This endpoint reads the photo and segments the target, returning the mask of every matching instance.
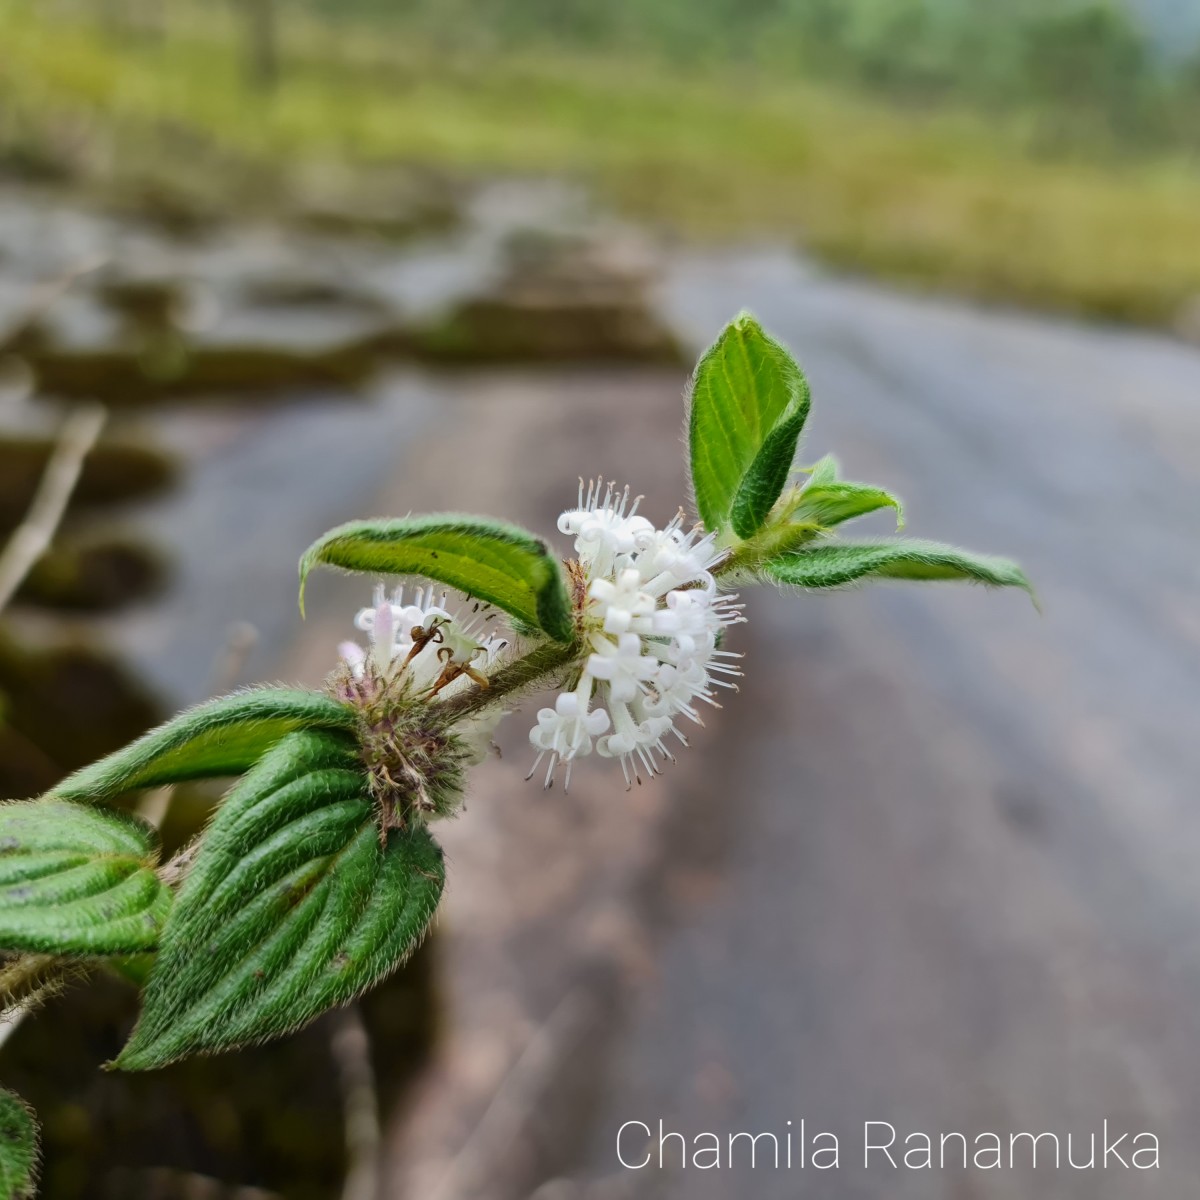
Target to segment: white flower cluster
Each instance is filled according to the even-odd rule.
[[[359,610],[354,625],[368,635],[369,649],[349,640],[340,644],[339,653],[352,677],[350,700],[367,698],[378,686],[400,683],[415,696],[451,696],[468,686],[468,681],[487,687],[486,670],[508,645],[505,639],[488,634],[485,627],[492,614],[482,614],[480,605],[464,620],[447,607],[447,593],[435,597],[434,587],[415,589],[411,602],[406,605],[403,586],[388,595],[382,585],[375,588],[373,605]],[[457,722],[456,733],[467,752],[467,763],[482,761],[488,751],[494,729],[506,712],[500,705]]]
[[[389,597],[381,584],[375,588],[373,605],[360,610],[355,619],[356,628],[368,634],[369,650],[352,641],[342,642],[338,651],[356,679],[362,679],[369,671],[387,682],[404,673],[410,686],[420,691],[451,694],[470,679],[483,680],[482,671],[508,643],[484,632],[483,621],[475,615],[464,622],[446,607],[447,595],[444,591],[436,601],[433,587],[417,588],[410,604],[404,604],[404,587],[396,588]]]
[[[545,786],[551,786],[558,763],[566,763],[568,785],[573,761],[592,752],[620,759],[627,786],[640,779],[639,764],[652,776],[671,755],[663,739],[673,733],[685,746],[688,742],[674,724],[681,715],[699,723],[698,701],[715,704],[714,686],[735,687],[727,677],[740,674],[733,653],[719,648],[723,628],[744,619],[734,596],[719,596],[711,568],[721,556],[713,536],[684,530],[682,512],[662,530],[637,513],[638,499],[629,504],[629,492],[595,480],[585,488],[581,480],[578,506],[559,517],[559,531],[573,536],[586,588],[584,635],[590,650],[574,688],[559,695],[553,708],[542,708],[529,738],[537,753],[530,777],[548,755]]]

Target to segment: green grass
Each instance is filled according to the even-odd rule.
[[[784,235],[833,263],[903,281],[996,299],[1151,323],[1169,323],[1200,291],[1200,170],[1183,160],[1067,161],[1037,156],[1029,128],[991,123],[966,113],[908,112],[836,90],[729,73],[694,78],[645,63],[553,54],[484,57],[423,50],[405,38],[313,26],[289,25],[281,82],[271,93],[256,92],[245,80],[236,30],[193,10],[163,38],[104,32],[77,20],[48,22],[27,0],[0,0],[0,111],[27,141],[91,138],[117,170],[159,170],[165,178],[186,178],[189,165],[221,160],[272,172],[306,159],[383,164],[402,160],[471,171],[527,171],[578,176],[630,214],[701,236]]]

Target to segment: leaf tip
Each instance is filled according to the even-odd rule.
[[[146,1069],[149,1064],[142,1062],[134,1044],[137,1034],[136,1028],[130,1040],[116,1057],[105,1062],[100,1066],[105,1072],[126,1071],[136,1071]]]
[[[307,581],[312,569],[320,560],[320,551],[323,539],[319,539],[308,548],[301,557],[298,564],[299,583],[298,598],[298,607],[303,620],[306,616],[305,600]]]
[[[164,1051],[163,1044],[164,1039],[161,1034],[147,1033],[143,1021],[139,1019],[124,1046],[116,1057],[104,1063],[102,1069],[106,1071],[124,1071],[135,1072],[159,1069],[184,1056],[177,1052]]]

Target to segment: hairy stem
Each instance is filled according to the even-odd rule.
[[[0,966],[0,1002],[4,1007],[19,1004],[35,996],[55,980],[59,971],[65,964],[63,960],[51,955],[21,954]]]
[[[537,646],[529,653],[502,668],[490,677],[488,688],[475,687],[444,703],[443,710],[450,720],[455,721],[473,714],[511,693],[529,689],[576,659],[581,652],[578,641],[567,645],[546,642]]]
[[[0,964],[0,1047],[13,1034],[27,1015],[52,996],[63,989],[73,977],[85,973],[86,969],[79,962],[53,955],[21,954]]]
[[[723,561],[712,569],[712,575],[726,586],[735,586],[749,577],[766,562],[781,555],[801,548],[822,535],[822,527],[812,522],[798,522],[789,520],[789,512],[785,510],[765,526],[751,538],[736,545]]]

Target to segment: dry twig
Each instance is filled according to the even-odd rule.
[[[25,519],[13,533],[0,555],[0,611],[7,607],[32,568],[49,547],[58,529],[87,457],[98,439],[107,418],[106,410],[98,405],[88,405],[73,412],[64,423]]]
[[[0,553],[0,612],[6,607],[55,536],[88,455],[98,439],[106,420],[106,411],[98,405],[81,408],[68,417],[52,452],[26,517]],[[23,1019],[58,982],[53,971],[40,956],[22,956],[0,976],[0,998],[9,1001],[0,1016],[0,1046],[14,1033]],[[22,986],[36,981],[45,972],[47,978],[23,993]]]

